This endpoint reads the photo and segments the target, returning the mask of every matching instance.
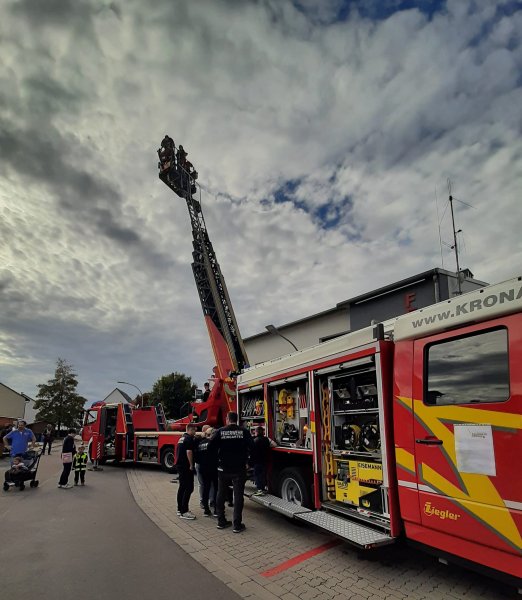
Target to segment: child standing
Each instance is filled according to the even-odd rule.
[[[85,484],[85,474],[87,466],[88,455],[85,451],[85,446],[81,445],[78,450],[73,459],[74,477],[74,485],[77,486],[80,480],[83,487]]]

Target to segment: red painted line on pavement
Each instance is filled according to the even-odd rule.
[[[268,577],[272,577],[294,566],[330,549],[342,543],[341,540],[333,540],[294,557],[276,566],[261,573],[261,576]]]

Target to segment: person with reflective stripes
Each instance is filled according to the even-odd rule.
[[[74,485],[77,486],[80,480],[83,487],[85,484],[85,474],[87,466],[88,456],[85,450],[85,446],[81,445],[76,453],[73,458],[74,480]]]

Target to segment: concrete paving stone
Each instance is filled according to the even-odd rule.
[[[234,577],[229,573],[220,569],[213,571],[213,575],[222,581],[227,584],[234,582]]]
[[[243,562],[240,560],[230,555],[223,558],[229,564],[237,569],[238,569],[243,566]]]
[[[245,575],[252,576],[258,574],[255,570],[250,567],[246,565],[241,565],[236,569],[239,569],[237,570]]]
[[[261,586],[263,587],[267,584],[268,578],[262,576],[258,574],[256,574],[250,576],[251,580],[257,583]]]
[[[313,600],[320,594],[320,590],[309,589],[299,594],[299,599],[302,600]]]
[[[334,597],[339,595],[338,594],[332,591],[328,590],[323,590],[316,598],[315,600],[333,600]]]
[[[253,598],[252,594],[247,590],[245,588],[241,583],[233,582],[229,582],[231,583],[227,583],[228,587],[241,597],[246,599],[247,598]]]
[[[301,598],[302,594],[306,593],[309,589],[307,585],[306,584],[302,584],[302,585],[296,587],[292,590],[289,590],[297,596]]]
[[[331,577],[327,578],[324,584],[324,587],[328,589],[335,590],[339,585],[341,580],[336,578],[337,577]]]
[[[298,596],[290,592],[287,592],[281,596],[281,600],[299,600]]]
[[[321,586],[325,583],[326,579],[321,577],[315,577],[317,576],[313,577],[308,581],[308,585],[311,587],[317,587]]]
[[[391,600],[403,600],[403,599],[408,597],[408,594],[406,594],[400,591],[393,589],[390,588],[388,598]]]
[[[381,599],[385,599],[389,594],[387,590],[386,589],[378,588],[374,584],[370,584],[366,589],[366,591],[370,594],[372,598]]]
[[[279,585],[275,583],[268,583],[267,585],[263,586],[264,588],[272,593],[280,598],[285,592],[286,594],[286,590]]]
[[[242,584],[241,588],[244,588],[244,594],[248,592],[252,595],[256,596],[260,600],[275,600],[279,597],[255,582],[251,581],[250,582]],[[242,597],[249,597],[245,595]]]

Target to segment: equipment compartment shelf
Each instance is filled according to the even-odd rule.
[[[370,408],[366,409],[356,409],[340,411],[334,411],[334,415],[358,414],[373,413],[378,413],[379,409],[377,408]]]
[[[371,458],[372,459],[376,459],[378,462],[382,460],[382,453],[378,452],[351,451],[343,450],[344,451],[334,450],[333,455],[337,458],[348,459],[351,457],[363,458],[367,460]]]

